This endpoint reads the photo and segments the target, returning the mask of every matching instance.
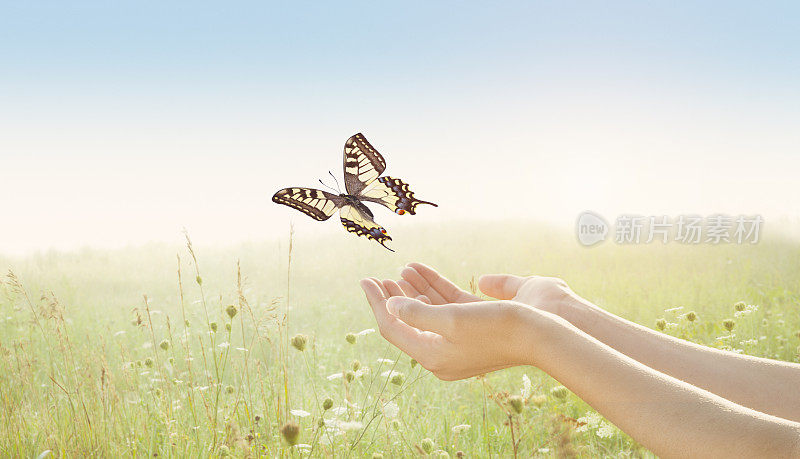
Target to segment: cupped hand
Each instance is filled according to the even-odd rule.
[[[478,299],[474,295],[466,296],[457,291],[444,289],[403,290],[398,283],[371,278],[362,280],[361,284],[375,316],[382,336],[413,358],[439,378],[445,380],[461,379],[524,363],[526,353],[523,345],[524,321],[528,306],[512,301],[466,301],[470,299]],[[444,298],[459,298],[462,302],[446,303]],[[438,287],[447,287],[443,282]]]
[[[536,276],[523,277],[509,274],[489,274],[480,277],[478,284],[481,291],[488,296],[499,299],[517,301],[557,315],[564,315],[564,308],[571,304],[578,297],[560,278]],[[432,304],[461,303],[481,301],[481,298],[458,287],[429,266],[419,263],[411,263],[401,271],[401,279],[396,283],[391,280],[382,282],[392,296],[403,295],[412,298],[419,298]]]

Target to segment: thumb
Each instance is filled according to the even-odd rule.
[[[508,274],[490,274],[479,277],[479,289],[485,294],[494,298],[505,300],[513,299],[516,295],[518,290],[527,278]]]
[[[390,313],[394,315],[407,324],[420,330],[429,331],[442,335],[448,333],[451,327],[452,316],[449,308],[438,306],[433,306],[417,299],[405,297],[391,297],[387,302],[387,308]]]

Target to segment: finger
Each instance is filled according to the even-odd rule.
[[[415,288],[406,280],[401,278],[397,283],[402,289],[406,296],[414,298],[422,294]]]
[[[370,277],[369,279],[375,282],[379,287],[385,297],[387,298],[390,296],[387,290],[379,279],[374,277]]]
[[[479,298],[463,290],[446,278],[430,267],[421,263],[410,263],[407,265],[415,270],[448,302],[466,302],[479,300]]]
[[[414,268],[406,267],[401,272],[401,276],[417,290],[419,294],[423,294],[429,297],[433,304],[444,304],[449,303],[426,281]]]
[[[432,304],[430,298],[425,295],[420,295],[416,296],[416,299],[423,302],[427,304]]]
[[[386,290],[390,296],[405,296],[404,292],[396,282],[392,280],[385,280],[381,282]]]
[[[425,334],[400,320],[388,312],[386,305],[387,301],[380,283],[371,278],[368,279],[363,279],[360,284],[372,309],[382,336],[407,354],[415,358],[423,356],[427,348]]]
[[[507,274],[490,274],[481,276],[479,280],[479,287],[482,292],[494,298],[506,300],[513,299],[516,295],[518,290],[526,278]]]
[[[452,330],[452,310],[449,308],[432,306],[419,300],[406,297],[392,297],[387,302],[387,309],[394,315],[407,324],[418,329],[433,332],[448,337]]]

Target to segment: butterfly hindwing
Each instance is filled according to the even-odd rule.
[[[297,187],[291,187],[282,189],[275,193],[272,198],[273,202],[285,205],[294,208],[319,221],[323,221],[329,218],[335,213],[336,209],[345,205],[345,200],[339,196],[318,189]]]
[[[401,215],[405,213],[415,214],[416,205],[423,204],[428,204],[438,208],[437,204],[430,202],[416,199],[408,184],[397,178],[387,176],[385,177],[380,177],[368,186],[356,197],[362,200],[375,202],[383,205],[396,213]]]
[[[361,133],[357,133],[347,140],[344,147],[344,171],[345,187],[348,194],[353,195],[357,195],[382,174],[386,167],[386,162],[379,152],[371,145]]]
[[[383,227],[374,222],[371,212],[363,204],[359,203],[356,205],[347,204],[342,207],[340,213],[340,220],[347,231],[354,233],[359,236],[363,236],[369,239],[374,240],[389,250],[394,251],[384,244],[392,239]]]

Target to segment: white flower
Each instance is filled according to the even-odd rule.
[[[228,342],[223,342],[219,344],[218,343],[218,348],[219,347],[224,349],[229,347],[230,345],[230,343]]]
[[[346,407],[335,407],[330,410],[333,415],[338,417],[348,412]]]
[[[376,360],[378,361],[376,362],[383,364],[388,364],[390,365],[395,363],[395,361],[390,359],[380,358]]]
[[[127,331],[121,330],[117,332],[113,335],[115,337],[120,336],[127,333],[125,332]]]
[[[683,309],[682,305],[681,307],[677,307],[666,309],[665,308],[665,312],[675,312]]]
[[[527,398],[530,396],[532,389],[532,385],[530,380],[527,374],[523,374],[522,378],[522,382],[521,395],[523,398]]]
[[[396,418],[399,414],[399,406],[394,401],[390,401],[384,405],[383,410],[385,418],[390,420]]]
[[[243,352],[249,352],[249,349],[244,348],[240,347],[237,347],[236,350]]]
[[[455,434],[459,434],[468,430],[472,427],[471,426],[467,424],[460,424],[452,427],[452,432]]]
[[[338,426],[341,430],[346,431],[344,432],[351,431],[360,430],[363,426],[361,422],[357,421],[350,421],[348,422],[340,422]]]
[[[368,367],[364,367],[354,372],[355,377],[358,378],[359,378],[365,375],[369,374],[370,370]]]
[[[295,416],[300,417],[306,417],[310,415],[311,413],[308,412],[303,410],[297,409],[293,409],[295,410],[290,410],[290,413]]]
[[[343,376],[343,375],[340,371],[339,373],[335,373],[328,376],[325,378],[331,381],[342,378]]]
[[[384,371],[381,375],[382,377],[391,378],[395,376],[396,375],[402,375],[402,373],[394,370],[387,370],[389,371]]]
[[[308,444],[295,444],[297,445],[293,445],[293,448],[303,451],[310,451],[312,448],[312,446]]]
[[[615,429],[610,423],[603,422],[596,432],[596,435],[601,438],[608,438],[612,437],[615,433]]]
[[[362,336],[367,335],[373,333],[375,333],[375,329],[369,328],[356,333],[357,336]]]
[[[546,454],[550,452],[550,449],[548,448],[539,448],[538,451],[539,453]]]

